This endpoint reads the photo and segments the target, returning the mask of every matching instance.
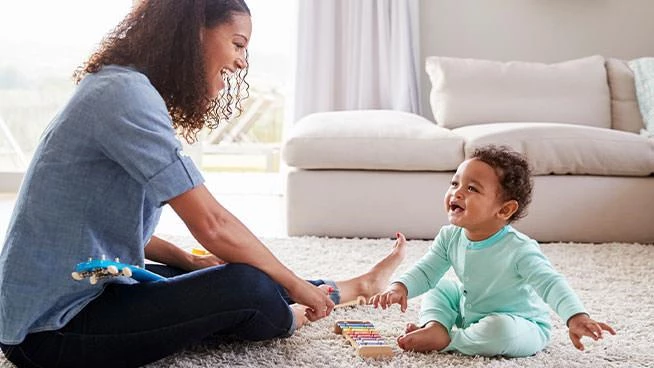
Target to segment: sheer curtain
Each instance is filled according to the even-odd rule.
[[[419,61],[419,0],[301,0],[298,5],[299,15],[295,91],[295,120],[313,112],[361,109],[390,109],[420,113]]]

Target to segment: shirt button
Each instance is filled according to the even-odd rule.
[[[466,295],[467,295],[467,290],[463,290],[463,294]]]

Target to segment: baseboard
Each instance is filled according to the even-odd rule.
[[[0,172],[0,192],[7,193],[17,193],[21,184],[25,173],[23,172]]]

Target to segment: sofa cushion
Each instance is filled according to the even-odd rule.
[[[448,128],[454,128],[473,124],[503,122],[554,122],[593,126],[607,128],[611,127],[611,103],[604,58],[598,55],[554,64],[513,61],[509,62],[445,57],[427,57],[426,62],[426,69],[432,84],[430,99],[431,108],[438,125]]]
[[[606,65],[609,87],[610,85],[611,105],[612,128],[633,133],[639,133],[644,126],[643,119],[640,112],[636,94],[634,73],[629,66],[627,61],[613,58],[607,58]]]
[[[642,57],[630,61],[629,66],[634,72],[634,80],[637,99],[640,112],[644,122],[644,129],[640,130],[643,135],[654,138],[654,57]]]
[[[465,138],[465,153],[468,158],[476,148],[489,144],[506,145],[526,155],[535,175],[560,174],[581,174],[623,176],[647,176],[654,173],[654,139],[648,139],[639,135],[616,130],[556,123],[504,123],[470,126],[454,129],[453,132]]]
[[[361,169],[365,170],[446,171],[454,170],[463,159],[463,138],[462,138],[418,115],[404,112],[387,110],[358,110],[315,113],[300,119],[293,127],[283,146],[282,157],[288,166],[306,169]]]

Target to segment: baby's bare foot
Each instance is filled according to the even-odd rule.
[[[297,304],[295,304],[290,305],[290,306],[295,318],[295,328],[296,330],[300,328],[309,322],[309,321],[305,314],[306,312],[307,307],[303,305],[295,303]]]
[[[406,326],[405,330],[405,334],[407,334],[414,331],[419,329],[421,327],[419,327],[414,323],[408,323]]]
[[[398,345],[400,348],[406,351],[424,352],[435,351],[440,351],[449,345],[450,341],[449,335],[446,329],[440,323],[434,322],[429,322],[426,326],[421,328],[412,323],[408,324],[406,328],[406,333],[397,339]]]

